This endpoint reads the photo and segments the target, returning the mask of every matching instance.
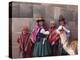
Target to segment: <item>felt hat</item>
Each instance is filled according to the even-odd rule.
[[[59,22],[64,21],[62,22],[66,23],[65,19],[62,14],[61,16],[60,14],[59,18]]]
[[[44,17],[38,17],[34,19],[38,22],[41,21],[44,21]]]

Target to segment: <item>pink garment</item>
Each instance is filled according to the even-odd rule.
[[[34,28],[31,35],[31,39],[34,44],[36,40],[36,36],[40,29],[40,28],[37,23],[34,27]]]
[[[36,40],[36,36],[40,29],[40,27],[37,23],[34,27],[34,28],[31,35],[31,39],[34,44]],[[48,28],[47,24],[43,24],[45,25],[43,26],[45,30],[48,30]]]

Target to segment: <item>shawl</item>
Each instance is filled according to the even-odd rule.
[[[54,41],[55,44],[58,39],[59,41],[59,35],[56,30],[57,29],[50,29],[49,32],[50,30],[50,34],[48,40],[51,45]]]
[[[32,33],[31,34],[31,39],[34,44],[36,41],[36,37],[41,27],[37,24],[36,24],[33,29]],[[44,24],[43,26],[45,30],[48,30],[47,24]]]

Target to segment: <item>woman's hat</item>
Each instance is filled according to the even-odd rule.
[[[65,23],[66,23],[65,20],[65,19],[62,14],[61,16],[60,14],[59,18],[59,22],[62,21]]]
[[[44,17],[38,17],[34,19],[38,22],[41,21],[44,21]]]

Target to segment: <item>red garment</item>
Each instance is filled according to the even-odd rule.
[[[49,32],[50,31],[49,39],[48,39],[50,44],[52,44],[54,42],[55,44],[58,39],[59,41],[59,35],[56,30],[55,28],[50,28]]]
[[[18,37],[17,41],[19,45],[20,52],[22,52],[23,57],[31,57],[32,49],[32,43],[29,37],[30,34],[28,33],[24,34],[21,34],[20,37]]]

